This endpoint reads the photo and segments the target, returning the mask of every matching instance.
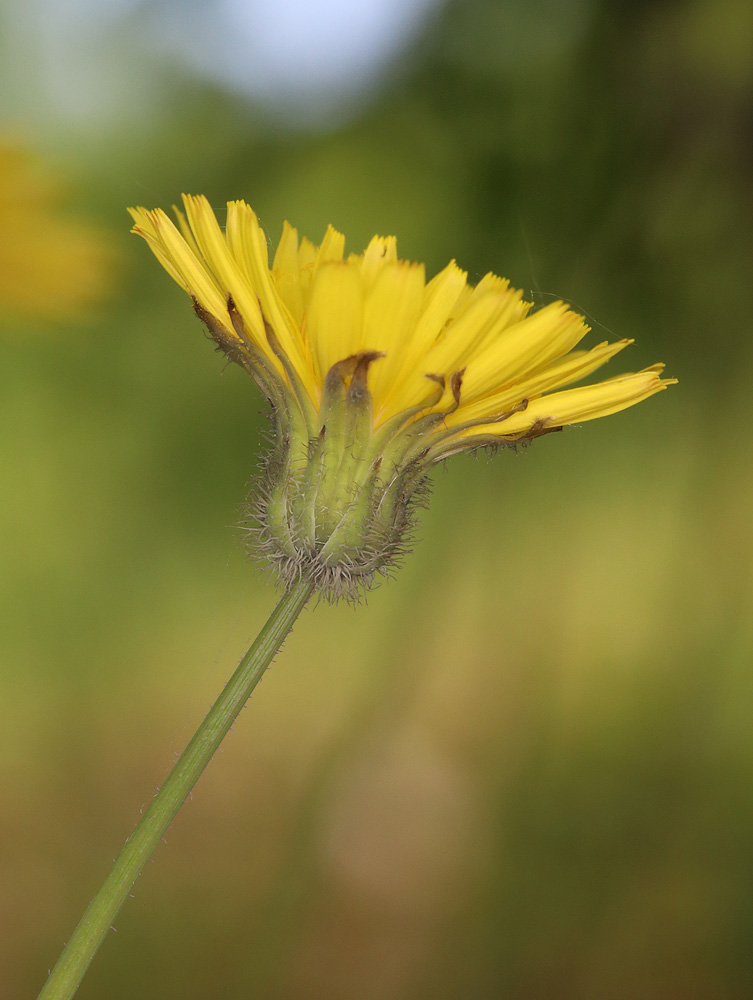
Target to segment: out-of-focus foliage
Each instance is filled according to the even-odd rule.
[[[753,465],[749,443],[753,233],[753,30],[749,4],[739,0],[650,3],[460,0],[445,9],[358,116],[340,124],[289,132],[242,100],[169,69],[143,122],[114,118],[83,139],[61,138],[88,214],[101,219],[124,248],[123,289],[100,324],[50,340],[17,336],[2,344],[0,455],[7,484],[0,496],[0,694],[7,708],[0,749],[2,997],[31,996],[151,794],[273,604],[275,593],[235,545],[240,504],[262,443],[263,403],[240,370],[222,367],[179,291],[126,231],[126,204],[172,204],[182,190],[206,192],[215,206],[243,196],[275,237],[285,216],[315,240],[331,220],[360,248],[375,231],[397,233],[401,253],[438,269],[454,256],[475,280],[490,268],[531,290],[538,303],[564,296],[589,315],[597,338],[631,336],[636,369],[661,357],[681,385],[631,412],[543,439],[521,453],[452,461],[438,476],[416,549],[401,572],[358,609],[317,607],[308,611],[145,874],[79,993],[92,998],[490,998],[744,1000],[753,990],[752,840],[753,836],[753,528],[750,517]]]

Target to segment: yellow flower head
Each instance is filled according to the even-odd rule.
[[[0,310],[4,316],[51,320],[79,316],[108,290],[111,249],[104,236],[86,223],[59,215],[56,209],[59,191],[57,182],[33,157],[15,145],[0,140]]]
[[[265,486],[255,506],[256,536],[286,582],[304,576],[316,580],[328,596],[355,592],[396,560],[409,519],[409,502],[431,466],[452,454],[486,445],[512,444],[629,407],[674,382],[660,377],[661,365],[578,388],[562,389],[592,373],[632,341],[605,342],[584,351],[575,349],[590,328],[561,301],[536,310],[504,279],[488,273],[474,288],[454,261],[427,283],[423,265],[398,259],[395,237],[374,237],[362,254],[344,255],[344,237],[330,226],[317,247],[286,223],[270,268],[267,240],[252,209],[242,201],[229,202],[224,232],[205,197],[184,196],[185,214],[176,208],[177,227],[162,210],[131,209],[136,233],[144,237],[165,269],[192,296],[195,310],[224,351],[254,376],[272,405],[278,432]]]

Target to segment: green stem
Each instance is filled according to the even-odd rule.
[[[134,884],[182,805],[281,646],[286,636],[311,595],[314,585],[300,581],[283,596],[228,683],[196,732],[124,847],[109,874],[88,907],[39,995],[38,1000],[70,1000],[75,994],[86,971]]]

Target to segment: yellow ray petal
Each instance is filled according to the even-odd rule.
[[[465,287],[461,289],[460,294],[448,317],[448,324],[457,320],[463,311],[470,302],[474,292],[474,288],[466,282]]]
[[[424,288],[424,269],[422,265],[401,262],[384,265],[366,298],[361,349],[365,351],[381,351],[386,356],[375,364],[369,374],[369,386],[373,396],[375,413],[379,413],[384,400],[399,370],[404,352],[410,343],[422,305]]]
[[[447,324],[466,285],[467,273],[458,267],[454,260],[452,261],[426,285],[421,311],[410,346],[410,356],[405,362],[409,366],[413,359],[426,353],[435,342],[441,332]]]
[[[298,326],[302,324],[304,309],[304,297],[300,277],[298,238],[297,230],[286,221],[283,224],[283,231],[275,254],[272,271],[278,293],[285,303]]]
[[[358,256],[360,260],[360,267],[365,289],[368,291],[373,285],[377,276],[385,265],[397,262],[397,242],[394,236],[383,237],[374,235],[363,254]]]
[[[197,257],[201,258],[201,253],[184,213],[177,205],[172,205],[173,212],[178,221],[179,228],[182,235],[188,245]]]
[[[504,290],[488,290],[482,294],[473,294],[457,319],[447,325],[431,349],[427,352],[422,367],[424,373],[431,372],[438,374],[447,375],[463,367],[475,344],[482,339],[490,326],[514,300],[508,291]]]
[[[330,224],[326,231],[322,242],[317,251],[314,263],[314,276],[318,268],[327,263],[334,262],[341,262],[343,258],[345,242],[345,237]]]
[[[570,311],[564,303],[557,302],[540,309],[516,324],[502,329],[498,334],[487,337],[483,345],[469,357],[463,387],[463,397],[468,403],[515,379],[524,380],[527,373],[546,366],[572,349],[589,330],[582,317]]]
[[[254,212],[244,201],[228,202],[227,242],[236,261],[244,272],[258,298],[264,317],[271,327],[280,345],[312,399],[317,402],[319,393],[300,330],[276,289],[269,270],[266,238]]]
[[[634,341],[625,339],[612,344],[605,342],[590,350],[571,352],[563,360],[538,372],[522,381],[516,380],[490,395],[471,403],[464,403],[462,397],[460,407],[446,418],[447,426],[460,425],[505,413],[525,399],[530,400],[537,396],[586,377],[593,372]]]
[[[173,279],[190,294],[193,294],[192,289],[188,287],[182,274],[176,268],[166,253],[161,239],[151,219],[148,210],[141,208],[129,208],[128,210],[135,222],[131,232],[142,237],[147,243],[158,260]]]
[[[382,419],[387,419],[401,410],[410,408],[410,400],[417,392],[426,394],[427,389],[423,367],[423,359],[449,321],[453,310],[466,286],[467,275],[453,260],[425,286],[421,311],[414,330],[401,352],[401,360],[392,385],[388,390],[383,404]],[[405,393],[406,379],[409,384]]]
[[[331,262],[318,268],[315,275],[306,317],[306,326],[321,385],[331,366],[362,349],[363,339],[362,333],[364,310],[364,300],[361,277],[358,268],[345,262]]]
[[[232,297],[244,321],[246,328],[256,345],[269,357],[274,360],[274,356],[268,344],[264,329],[260,308],[252,286],[244,277],[235,259],[231,253],[208,200],[202,196],[183,195],[187,219],[199,250],[207,264],[214,274],[221,289]]]
[[[305,237],[303,237],[300,242],[298,253],[299,279],[301,284],[304,300],[304,308],[307,301],[313,276],[318,247]]]
[[[463,439],[493,435],[500,438],[524,436],[537,425],[553,428],[583,422],[612,414],[635,404],[675,383],[676,379],[661,379],[656,366],[640,372],[619,376],[597,384],[562,391],[534,399],[524,411],[514,414],[500,422],[478,426],[459,432],[458,437]]]
[[[200,305],[226,326],[230,334],[235,336],[227,317],[227,310],[225,297],[212,274],[195,255],[164,211],[158,209],[152,212],[145,213],[151,226],[152,238],[146,238],[154,250],[155,242],[180,278],[179,283],[197,299]]]

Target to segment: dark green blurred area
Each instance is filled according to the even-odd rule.
[[[126,204],[168,207],[184,191],[207,194],[214,206],[245,197],[276,241],[285,217],[316,242],[331,221],[358,251],[375,232],[397,234],[401,256],[425,261],[431,274],[454,256],[474,280],[494,269],[541,302],[565,297],[590,318],[592,341],[635,336],[610,373],[665,361],[680,385],[628,412],[545,438],[519,453],[453,460],[439,473],[415,550],[400,573],[359,608],[319,606],[308,611],[150,866],[79,991],[80,1000],[179,997],[183,1000],[439,998],[729,1000],[753,996],[753,554],[750,372],[753,301],[753,8],[741,0],[654,3],[457,1],[439,14],[358,115],[337,127],[291,131],[241,99],[170,69],[140,130],[114,120],[82,145],[61,135],[53,152],[75,175],[79,211],[110,228],[123,264],[113,297],[84,328],[3,330],[0,447],[5,485],[0,498],[0,676],[4,713],[1,742],[0,997],[32,997],[127,834],[275,601],[274,588],[240,550],[235,524],[263,442],[263,402],[242,371],[226,368],[191,315],[189,302],[127,229]]]

